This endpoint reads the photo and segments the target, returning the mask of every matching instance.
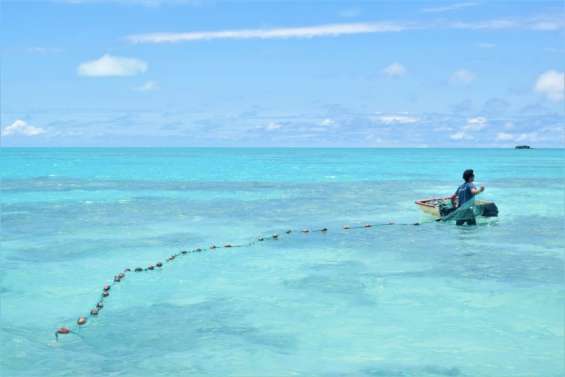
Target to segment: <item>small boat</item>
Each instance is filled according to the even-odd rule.
[[[518,145],[514,147],[516,148],[514,149],[533,149],[528,145]]]
[[[422,211],[438,219],[446,216],[453,211],[453,208],[450,197],[446,197],[442,198],[434,198],[418,200],[415,202]],[[473,207],[473,212],[475,216],[490,217],[498,217],[498,209],[496,205],[493,201],[479,200],[475,200]]]

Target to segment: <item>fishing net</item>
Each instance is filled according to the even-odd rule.
[[[485,215],[485,211],[490,211],[489,207],[484,205],[485,204],[478,205],[476,199],[472,198],[457,208],[453,207],[450,201],[444,201],[439,204],[439,208],[442,221],[454,221],[459,224],[465,223],[474,224],[477,217]]]
[[[307,234],[319,233],[324,234],[330,230],[326,227],[310,229],[286,229],[284,233],[267,236],[261,236],[251,239],[247,242],[232,244],[231,243],[220,245],[213,244],[207,247],[179,251],[162,261],[144,266],[140,266],[127,268],[115,275],[112,283],[104,285],[98,298],[98,302],[91,309],[89,315],[78,317],[75,327],[60,327],[54,333],[57,341],[60,335],[72,334],[79,335],[78,329],[85,325],[91,320],[98,317],[105,305],[105,301],[110,297],[112,287],[121,283],[128,275],[140,273],[149,273],[166,269],[168,264],[190,254],[198,254],[204,252],[211,252],[223,248],[243,248],[252,246],[262,242],[275,241],[290,237],[296,233]],[[476,224],[476,217],[485,215],[485,205],[491,205],[491,216],[497,216],[498,210],[492,202],[477,202],[473,198],[455,209],[449,199],[437,199],[428,201],[439,208],[441,217],[436,221],[455,221],[457,225],[467,224],[472,225]],[[345,225],[341,228],[346,231],[396,225],[397,226],[418,226],[426,223],[430,224],[434,221],[429,221],[422,223],[398,223],[394,222],[370,223],[355,225]]]

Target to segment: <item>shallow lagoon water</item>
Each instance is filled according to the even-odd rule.
[[[0,153],[2,164],[2,373],[8,376],[401,376],[564,376],[564,195],[564,150],[344,149],[3,149]],[[393,221],[409,223],[426,220],[413,203],[415,199],[451,193],[459,183],[462,170],[474,167],[478,181],[488,187],[483,197],[497,201],[501,217],[473,227],[429,223],[419,226],[392,226],[346,231],[341,225]],[[133,274],[113,289],[101,315],[80,330],[80,337],[69,335],[55,343],[53,333],[58,326],[71,324],[95,304],[102,286],[124,268],[155,263],[180,250],[217,244],[242,242],[284,230],[329,227],[327,234],[299,234],[247,248],[225,249],[183,257],[160,272]]]

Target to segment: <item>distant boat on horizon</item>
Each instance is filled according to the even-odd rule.
[[[534,149],[532,148],[528,145],[519,145],[514,147],[516,148],[514,149]]]

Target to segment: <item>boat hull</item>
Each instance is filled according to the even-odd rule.
[[[448,196],[443,198],[434,198],[418,200],[414,203],[425,213],[439,219],[442,217],[442,205],[447,207],[451,207],[451,200]],[[474,206],[477,210],[478,216],[489,217],[498,217],[498,209],[495,203],[491,201],[481,200],[476,200]]]

